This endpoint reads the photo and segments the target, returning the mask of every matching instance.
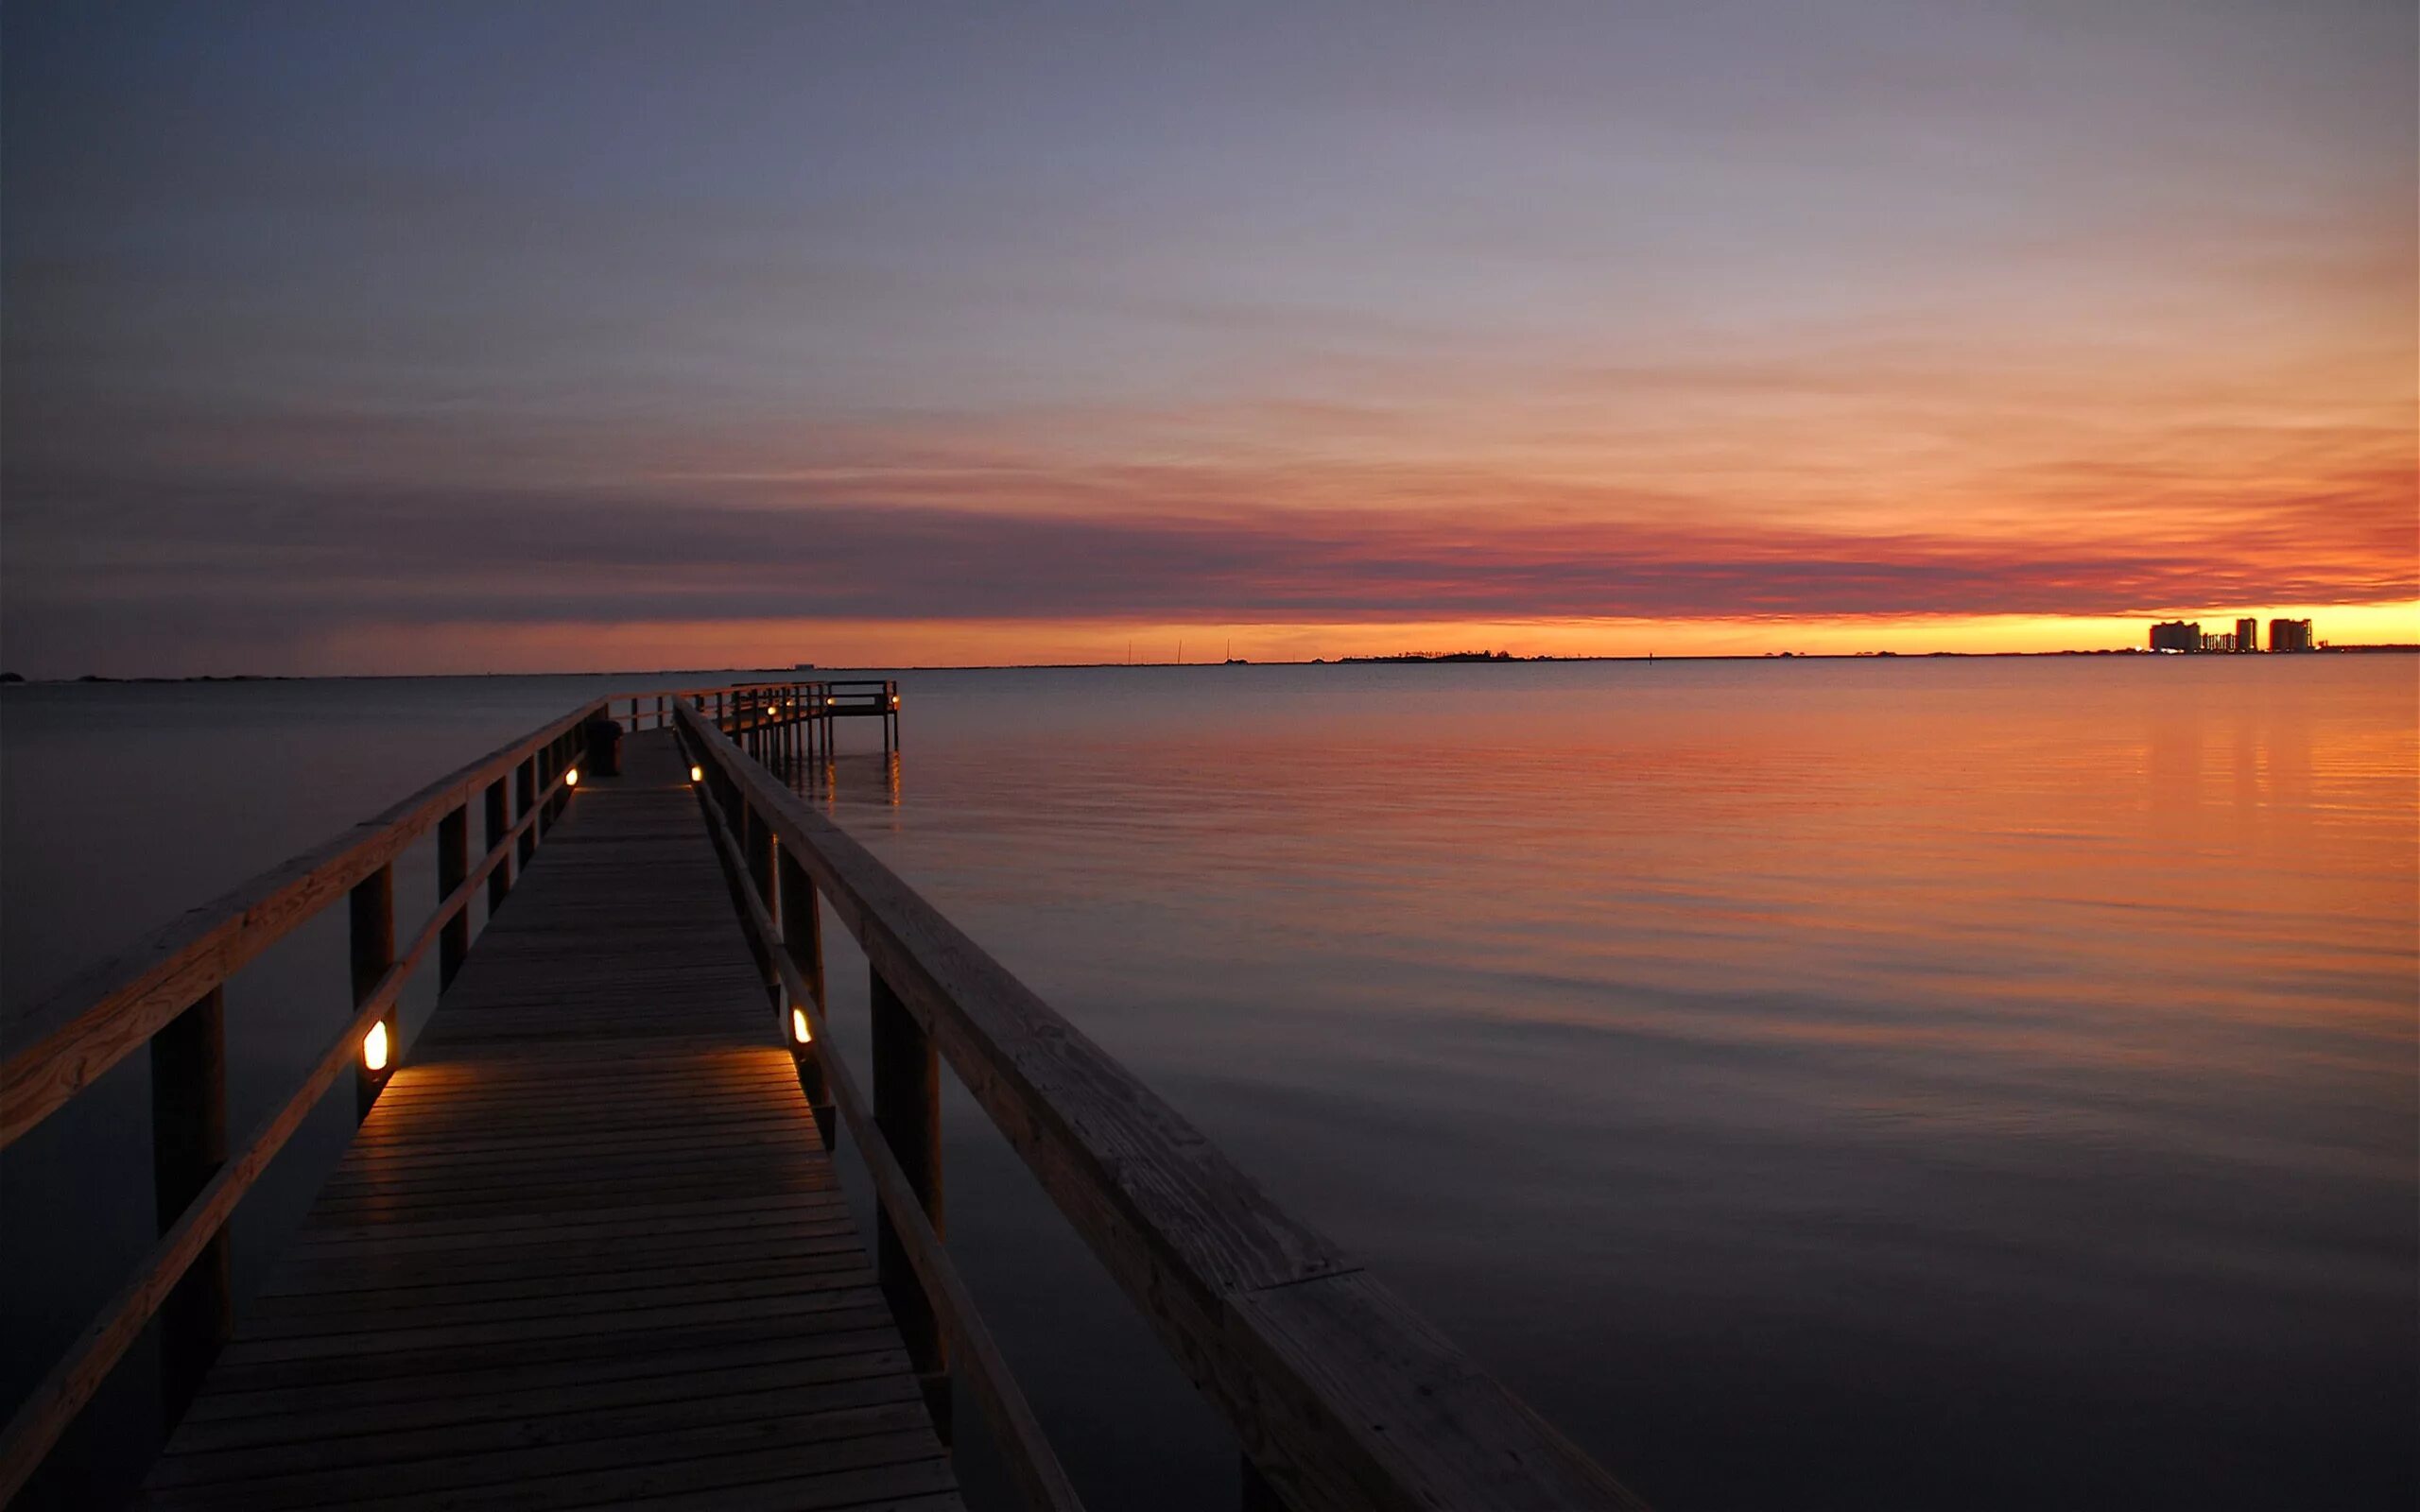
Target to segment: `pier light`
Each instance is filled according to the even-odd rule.
[[[891,708],[897,708],[900,703],[900,696],[895,692],[890,696],[889,701]]]
[[[692,764],[688,769],[689,780],[693,783],[698,783],[702,782],[703,773],[700,765]]]
[[[577,765],[566,769],[564,776],[564,782],[566,786],[577,786],[579,779],[579,772]]]
[[[389,1032],[384,1020],[372,1024],[363,1041],[363,1057],[365,1068],[372,1073],[384,1072],[388,1067],[390,1052]]]
[[[791,1031],[795,1042],[803,1045],[812,1042],[812,1035],[808,1021],[802,1007],[794,1006],[791,1015]]]

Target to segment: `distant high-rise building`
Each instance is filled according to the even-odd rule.
[[[2269,651],[2273,652],[2307,652],[2314,649],[2312,623],[2309,619],[2292,620],[2279,618],[2271,620],[2269,629]]]
[[[2201,633],[2199,622],[2162,622],[2153,626],[2150,633],[2150,648],[2154,651],[2197,652],[2201,649]]]
[[[2236,622],[2234,649],[2238,652],[2257,652],[2260,644],[2258,621],[2255,618],[2238,618]]]

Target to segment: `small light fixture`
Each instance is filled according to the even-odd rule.
[[[800,1044],[806,1044],[812,1041],[811,1030],[803,1007],[794,1006],[791,1015],[791,1028],[794,1040]]]
[[[701,782],[703,774],[701,766],[694,764],[689,766],[689,779],[692,783]]]
[[[387,1023],[383,1020],[374,1023],[368,1032],[363,1042],[363,1056],[365,1068],[372,1074],[386,1071],[389,1058],[389,1035]]]
[[[900,701],[900,697],[896,693],[890,696],[890,703],[892,708],[898,708]]]
[[[579,773],[578,768],[575,766],[567,769],[564,775],[564,782],[566,786],[577,786],[579,779]]]

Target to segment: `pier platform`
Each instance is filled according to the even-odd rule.
[[[207,1376],[135,1503],[151,1508],[406,1507],[956,1508],[951,1464],[850,1215],[728,892],[671,731],[630,736],[620,778],[590,776],[484,933]]]

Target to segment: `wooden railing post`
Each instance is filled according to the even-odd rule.
[[[469,877],[468,804],[453,809],[438,824],[436,893],[441,907]],[[441,992],[454,981],[467,954],[470,940],[470,908],[466,898],[455,914],[442,924],[439,941],[439,983]]]
[[[354,1006],[357,1012],[371,998],[394,958],[393,866],[389,862],[353,888],[350,894],[350,958]],[[357,1118],[366,1118],[391,1072],[400,1049],[396,1014],[390,1009],[369,1032],[364,1050],[355,1054]],[[373,1057],[367,1048],[374,1040],[381,1053]]]
[[[747,880],[769,917],[779,918],[778,883],[773,833],[757,809],[744,801],[740,804],[742,828],[741,844],[747,866]],[[769,948],[752,952],[755,955],[769,1004],[778,1008],[782,993],[779,973]]]
[[[225,1162],[227,1151],[223,988],[215,988],[175,1018],[149,1040],[156,1229],[164,1235]],[[161,1386],[165,1421],[173,1427],[190,1402],[211,1363],[232,1332],[232,1297],[228,1234],[222,1224],[164,1302],[160,1314]]]
[[[560,816],[561,788],[555,785],[565,765],[563,758],[564,745],[560,735],[543,750],[539,775],[541,790],[545,796],[541,799],[541,816],[538,827],[542,835],[552,827]]]
[[[779,878],[779,924],[784,951],[810,990],[813,1000],[811,1019],[821,1020],[826,1008],[820,904],[811,879],[789,850],[783,848],[776,856]],[[835,1131],[834,1108],[818,1045],[809,1032],[804,1039],[799,1031],[809,1025],[794,1015],[789,1033],[790,1046],[802,1091],[812,1110],[826,1149],[833,1147]]]
[[[924,1211],[937,1238],[944,1238],[938,1054],[928,1035],[875,969],[870,972],[873,1102],[875,1124]],[[951,1396],[944,1343],[931,1304],[914,1273],[908,1254],[888,1214],[877,1206],[877,1273],[879,1285],[903,1334],[911,1366],[919,1375],[927,1409],[944,1444],[951,1439]]]
[[[537,757],[534,753],[519,764],[514,772],[515,797],[516,806],[514,812],[517,819],[527,819],[535,805],[537,789]],[[536,826],[532,824],[520,832],[516,847],[518,864],[525,868],[532,858],[537,841]]]
[[[500,778],[488,785],[484,793],[484,850],[493,853],[510,832],[511,821],[505,781]],[[499,859],[489,876],[487,890],[488,912],[491,919],[502,905],[511,887],[512,859],[510,855]]]
[[[549,745],[533,753],[534,772],[533,803],[537,812],[537,818],[530,831],[534,843],[541,841],[551,824],[553,816],[551,798],[545,797],[556,774],[553,759],[553,747]]]

